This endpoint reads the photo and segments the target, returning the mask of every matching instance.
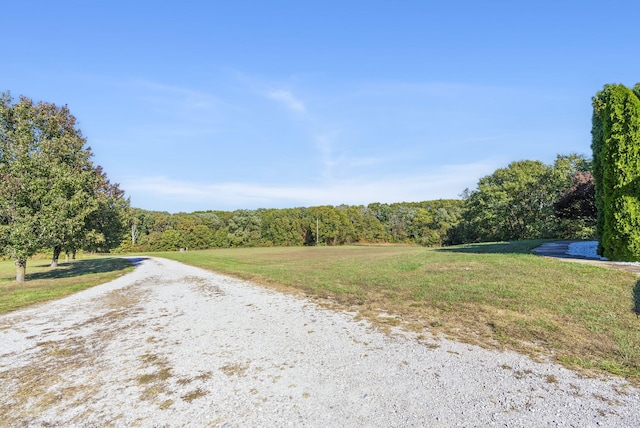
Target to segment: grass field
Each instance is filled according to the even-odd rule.
[[[420,332],[441,333],[449,337],[485,346],[511,349],[537,356],[549,356],[573,368],[605,371],[624,376],[636,385],[640,384],[640,283],[635,275],[625,272],[537,257],[528,253],[541,242],[526,241],[514,243],[474,245],[444,249],[397,246],[226,249],[177,253],[162,253],[158,255],[260,283],[287,292],[300,293],[337,308],[353,311],[382,327],[392,325]]]
[[[414,246],[375,246],[226,249],[176,253],[162,253],[158,255],[256,282],[286,292],[304,295],[330,307],[352,311],[382,327],[397,326],[426,335],[430,332],[488,347],[506,348],[537,356],[549,356],[575,369],[602,370],[623,376],[640,386],[640,280],[631,273],[537,257],[528,253],[540,241],[522,241],[514,243],[482,244],[442,249],[430,249]],[[15,267],[12,262],[0,262],[0,313],[63,296],[113,279],[133,269],[126,260],[115,258],[91,258],[63,264],[57,269],[50,269],[46,260],[29,261],[26,283],[18,284],[14,281]]]
[[[12,261],[0,261],[0,314],[4,313],[45,301],[60,298],[75,292],[107,282],[133,270],[132,264],[125,259],[108,257],[83,258],[72,262],[62,263],[55,269],[49,268],[50,260],[28,260],[26,282],[19,284],[15,282],[16,267]]]

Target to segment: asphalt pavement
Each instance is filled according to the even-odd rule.
[[[590,264],[606,268],[628,271],[640,276],[640,263],[631,263],[601,260],[578,255],[571,255],[567,254],[570,244],[581,241],[569,240],[562,240],[560,241],[547,242],[531,251],[538,256],[549,257],[574,262]]]

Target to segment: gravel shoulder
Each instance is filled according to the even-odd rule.
[[[551,363],[537,362],[516,353],[492,351],[439,338],[426,338],[405,333],[383,334],[352,315],[322,308],[309,301],[265,289],[256,285],[164,259],[141,258],[135,271],[114,281],[54,302],[0,316],[0,426],[311,426],[381,426],[392,427],[425,426],[640,426],[640,392],[618,378],[587,378]]]

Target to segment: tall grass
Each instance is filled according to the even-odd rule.
[[[254,281],[289,292],[302,293],[353,311],[378,324],[394,324],[417,331],[427,331],[486,346],[507,348],[535,355],[548,355],[574,368],[599,369],[624,376],[640,385],[640,320],[637,314],[640,284],[636,276],[626,272],[538,257],[530,254],[529,250],[540,242],[513,243],[457,247],[444,250],[397,246],[227,249],[179,253],[162,253],[165,257]]]

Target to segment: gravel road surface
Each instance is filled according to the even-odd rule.
[[[162,426],[369,427],[532,426],[619,427],[640,426],[640,391],[615,378],[588,379],[554,364],[534,362],[528,357],[509,352],[498,352],[437,338],[423,338],[401,333],[383,334],[349,314],[324,309],[307,300],[271,291],[255,285],[161,258],[137,259],[137,270],[114,281],[54,302],[0,316],[0,426],[98,426]]]

